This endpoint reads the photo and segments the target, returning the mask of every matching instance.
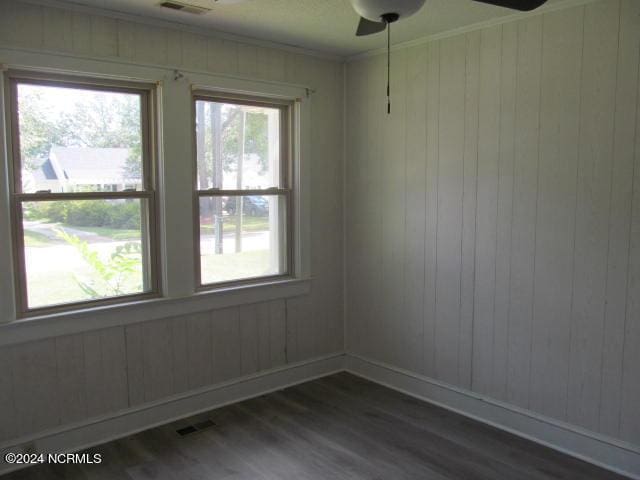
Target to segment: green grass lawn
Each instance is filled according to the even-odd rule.
[[[113,291],[106,287],[95,272],[88,265],[79,271],[67,271],[51,270],[32,275],[27,274],[27,288],[30,307],[38,307],[98,299],[113,296]],[[121,294],[131,294],[141,292],[141,272],[128,274],[123,280],[121,288]],[[94,289],[101,294],[97,297],[93,297],[81,288],[80,282],[90,283]]]
[[[269,275],[269,257],[270,253],[267,249],[258,251],[253,251],[237,253],[227,253],[223,255],[202,255],[201,260],[202,283],[214,283],[255,277]]]
[[[36,276],[27,276],[27,286],[29,306],[33,308],[72,302],[89,300],[88,294],[84,293],[76,281],[72,273],[68,272],[53,272],[40,273]]]
[[[92,299],[91,295],[82,289],[80,282],[90,284],[99,294],[99,299],[113,294],[113,290],[103,283],[99,276],[86,261],[81,258],[79,252],[61,238],[56,238],[27,228],[24,233],[27,252],[31,249],[31,261],[34,269],[32,273],[27,272],[28,293],[30,306],[35,307],[83,301]],[[202,283],[216,283],[256,277],[273,274],[270,268],[270,252],[266,250],[236,253],[226,252],[222,255],[205,255],[201,257]],[[100,256],[107,260],[110,251],[123,242],[140,241],[140,231],[132,229],[121,229],[102,227],[81,227],[63,224],[52,224],[52,228],[67,228],[77,231],[89,232],[99,236],[94,244],[91,236],[83,236],[90,251],[101,251]],[[248,217],[243,218],[243,232],[267,231],[269,227],[268,217]],[[141,284],[141,271],[128,274],[122,281],[122,294],[139,293]],[[225,219],[223,232],[230,233],[235,231],[235,217]],[[204,234],[213,234],[213,226],[206,225],[202,229]],[[54,258],[58,260],[49,268],[49,258]],[[114,246],[106,244],[104,238],[114,241]],[[67,267],[61,270],[61,264]]]
[[[140,241],[140,231],[133,229],[120,229],[105,227],[79,227],[63,224],[51,224],[56,228],[64,228],[92,233],[102,237],[110,239],[114,241]],[[41,233],[29,229],[25,229],[25,244],[29,247],[48,247],[46,246],[65,244],[64,240],[49,237]]]
[[[28,279],[28,289],[29,303],[31,307],[36,307],[90,300],[92,299],[79,285],[78,280],[85,281],[96,278],[95,274],[88,266],[80,272],[58,271],[43,272]],[[203,279],[203,283],[211,283],[222,282],[261,276],[273,273],[267,271],[269,264],[269,252],[265,250],[220,255],[207,255],[202,257],[201,263]],[[136,293],[140,284],[140,273],[130,275],[124,282],[128,288],[124,289],[126,293]],[[106,289],[102,293],[106,295]]]
[[[24,235],[24,241],[26,247],[45,247],[50,246],[53,244],[61,243],[55,241],[44,235],[40,233],[28,230],[25,230]]]
[[[62,224],[61,227],[64,227],[94,233],[100,236],[109,238],[118,241],[135,241],[140,240],[140,230],[132,229],[120,229],[105,227],[75,227]]]
[[[40,269],[37,274],[27,274],[28,294],[30,307],[37,307],[90,300],[93,298],[82,289],[79,282],[90,283],[101,295],[98,299],[111,295],[110,289],[105,288],[98,275],[87,263],[80,267],[76,267],[72,270],[48,269]],[[269,269],[270,252],[267,250],[236,253],[226,253],[222,255],[206,255],[201,258],[201,264],[203,279],[203,283],[216,283],[256,277],[274,274]],[[39,250],[42,256],[47,256],[46,248],[53,245],[60,246],[59,242],[52,243],[51,239],[39,234],[28,236],[30,244],[26,247]],[[141,274],[139,270],[124,277],[122,293],[137,293],[141,284]],[[52,250],[52,254],[59,255],[59,248]]]

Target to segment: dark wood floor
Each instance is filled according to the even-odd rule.
[[[186,480],[234,479],[372,479],[389,480],[412,479],[506,479],[510,480],[577,479],[619,479],[623,478],[552,450],[348,374],[338,374],[160,427],[88,450],[102,454],[104,462],[100,465],[53,467],[43,465],[7,475],[3,480],[33,479]],[[195,431],[181,435],[177,431],[183,429]]]

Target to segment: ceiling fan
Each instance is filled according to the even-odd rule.
[[[391,24],[416,13],[424,6],[426,0],[351,0],[354,9],[361,16],[356,32],[356,36],[366,36],[387,30],[387,113],[391,113],[389,78],[390,80],[390,58]],[[484,3],[520,11],[531,11],[543,5],[547,0],[472,0],[480,3]]]

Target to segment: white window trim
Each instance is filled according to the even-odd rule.
[[[295,154],[291,137],[295,115],[295,100],[283,99],[274,97],[241,95],[235,92],[211,91],[207,89],[199,89],[192,87],[192,107],[194,108],[192,132],[194,135],[197,129],[195,117],[198,102],[211,103],[227,103],[236,105],[265,106],[273,110],[277,109],[280,125],[278,132],[279,151],[277,157],[278,182],[273,186],[256,189],[251,195],[259,193],[265,195],[273,194],[279,205],[282,205],[280,198],[284,197],[285,211],[277,210],[278,224],[278,238],[276,245],[278,256],[279,270],[285,270],[268,275],[235,278],[224,281],[204,281],[202,267],[200,203],[203,198],[223,197],[233,191],[243,190],[240,185],[233,189],[217,188],[213,191],[209,189],[204,189],[197,185],[197,174],[193,178],[194,198],[194,233],[196,276],[195,280],[197,291],[214,290],[228,285],[251,284],[271,280],[294,278],[293,260],[291,215],[294,201],[291,174],[291,156]],[[198,169],[198,154],[194,160]],[[280,231],[284,224],[284,232]]]
[[[157,298],[161,291],[157,248],[159,244],[157,225],[156,188],[156,139],[155,110],[156,89],[153,83],[144,84],[140,83],[118,82],[93,76],[80,76],[76,79],[60,75],[27,71],[7,70],[4,79],[9,88],[5,90],[5,96],[8,91],[11,98],[4,97],[7,102],[5,119],[8,151],[7,161],[12,163],[8,165],[9,190],[11,199],[10,204],[11,213],[14,217],[11,225],[13,246],[12,253],[16,256],[13,263],[16,304],[16,317],[25,318],[120,303]],[[26,293],[28,288],[28,274],[24,254],[25,245],[21,240],[23,227],[15,215],[24,209],[24,204],[39,193],[25,192],[16,184],[22,164],[17,160],[18,154],[12,149],[18,144],[13,139],[19,137],[17,122],[13,123],[19,114],[17,104],[11,102],[17,102],[17,89],[20,84],[45,85],[49,83],[89,91],[101,90],[111,92],[123,88],[140,97],[142,125],[141,141],[144,146],[142,160],[143,188],[136,192],[116,192],[121,196],[116,198],[132,198],[140,200],[141,212],[147,219],[147,232],[142,239],[146,252],[146,267],[143,271],[149,288],[142,291],[124,295],[82,300],[76,300],[61,304],[54,303],[34,307],[30,306]],[[107,198],[103,192],[75,192],[71,194],[80,200],[94,197],[98,200]],[[61,201],[60,193],[48,193],[43,197],[51,199],[45,201]],[[20,194],[29,196],[20,199]]]
[[[16,320],[13,272],[12,248],[0,248],[0,346],[63,334],[77,333],[118,325],[123,325],[172,316],[307,294],[311,288],[311,270],[310,173],[311,103],[307,98],[309,87],[213,74],[185,69],[177,77],[172,67],[152,67],[119,61],[25,51],[21,49],[0,48],[0,69],[30,70],[158,84],[159,176],[158,180],[161,247],[163,298],[112,305]],[[184,258],[193,259],[192,190],[193,147],[191,143],[191,87],[197,88],[295,100],[296,109],[293,141],[295,146],[293,190],[294,218],[293,232],[294,278],[276,281],[237,286],[196,293],[193,261],[184,262]],[[0,245],[11,245],[7,159],[12,154],[6,136],[4,113],[0,121]],[[4,93],[0,93],[0,108],[5,112]],[[4,77],[0,92],[4,92]]]

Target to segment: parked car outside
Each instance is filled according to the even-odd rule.
[[[269,212],[268,200],[262,196],[247,196],[243,198],[243,213],[249,216],[260,217],[267,216]],[[236,215],[236,202],[238,197],[228,197],[224,203],[223,208],[229,215]]]

